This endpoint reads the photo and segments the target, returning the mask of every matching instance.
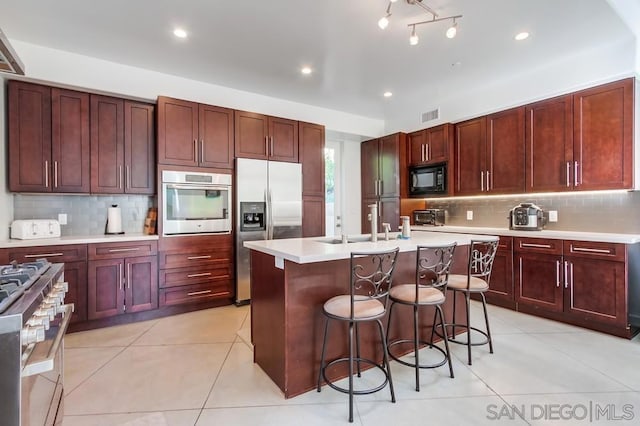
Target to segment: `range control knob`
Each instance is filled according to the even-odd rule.
[[[50,317],[48,314],[40,315],[36,313],[27,321],[27,325],[32,326],[36,326],[40,325],[44,326],[45,330],[48,330],[50,327]]]
[[[43,303],[46,304],[57,305],[61,305],[64,299],[64,292],[62,293],[54,291],[52,291],[44,298]]]
[[[53,320],[57,313],[57,310],[55,305],[48,304],[44,303],[42,303],[38,309],[34,312],[34,315],[41,316],[45,316],[49,318],[51,320]]]
[[[45,329],[43,325],[36,325],[34,326],[28,325],[23,327],[21,331],[21,337],[22,345],[25,346],[29,345],[29,344],[41,342],[45,340]]]
[[[56,282],[58,283],[54,283],[53,288],[55,290],[63,290],[65,293],[68,292],[68,283],[66,282]]]

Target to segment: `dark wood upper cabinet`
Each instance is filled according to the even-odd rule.
[[[52,88],[52,159],[53,167],[52,172],[53,192],[78,193],[88,193],[90,189],[90,142],[89,119],[89,94],[56,88]]]
[[[234,148],[234,139],[233,110],[225,108],[165,97],[158,97],[158,164],[214,168],[233,168]]]
[[[294,162],[298,162],[298,121],[290,120],[243,111],[235,111],[235,157]]]
[[[551,191],[565,191],[571,189],[573,185],[571,181],[571,167],[573,144],[572,95],[567,95],[527,105],[525,109],[525,142],[525,171],[526,191],[530,192]]]
[[[489,193],[523,193],[525,188],[525,143],[524,128],[525,122],[524,117],[525,107],[518,107],[487,116],[487,152],[485,157],[487,161],[485,172],[485,191]]]
[[[124,193],[124,103],[122,99],[97,95],[91,95],[91,193]]]
[[[455,159],[454,175],[455,179],[455,195],[475,195],[484,192],[486,180],[485,176],[486,146],[486,117],[482,117],[456,124]]]
[[[573,93],[573,120],[574,124],[573,151],[573,182],[577,190],[590,190],[631,188],[633,184],[633,125],[634,79],[631,78]]]
[[[153,105],[124,101],[124,153],[125,175],[125,192],[133,194],[155,194],[155,188],[155,109]]]
[[[379,188],[378,182],[379,176],[379,139],[374,139],[372,140],[361,142],[361,174],[362,198],[375,198],[379,196],[378,192]]]
[[[411,133],[407,135],[409,147],[408,152],[409,157],[408,165],[419,165],[441,163],[449,160],[450,146],[453,140],[454,132],[454,126],[449,123]]]
[[[88,193],[90,188],[89,94],[15,81],[9,81],[9,187],[11,191],[24,192],[43,192]]]
[[[380,183],[378,193],[379,197],[400,197],[400,140],[399,133],[379,138],[379,165],[378,174]]]
[[[324,159],[325,133],[324,126],[310,123],[299,122],[299,159],[302,166],[303,184],[302,190],[303,196],[325,197],[325,163]]]

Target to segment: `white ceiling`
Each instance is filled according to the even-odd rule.
[[[383,32],[376,24],[388,5],[386,0],[118,0],[98,1],[76,0],[0,0],[0,26],[9,38],[210,83],[380,119],[384,118],[385,102],[382,92],[392,90],[396,102],[404,97],[445,87],[455,90],[456,81],[482,80],[490,76],[513,73],[584,50],[634,37],[605,0],[423,0],[441,16],[463,14],[456,39],[445,38],[446,22],[418,26],[420,44],[410,47],[408,23],[432,18],[420,8],[400,0],[393,5],[390,26]],[[173,26],[181,26],[189,32],[188,40],[178,40],[172,34]],[[513,36],[524,29],[532,36],[523,42],[515,42]],[[309,65],[315,70],[311,76],[302,76],[299,71],[301,65]]]

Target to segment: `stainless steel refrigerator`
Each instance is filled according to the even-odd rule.
[[[236,160],[236,304],[248,303],[250,298],[250,251],[242,246],[245,241],[291,238],[302,237],[302,176],[301,165],[297,163],[278,162],[240,158]]]

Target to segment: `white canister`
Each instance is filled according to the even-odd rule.
[[[409,239],[410,237],[410,220],[409,216],[400,216],[400,218],[402,222],[402,238],[405,239]]]

